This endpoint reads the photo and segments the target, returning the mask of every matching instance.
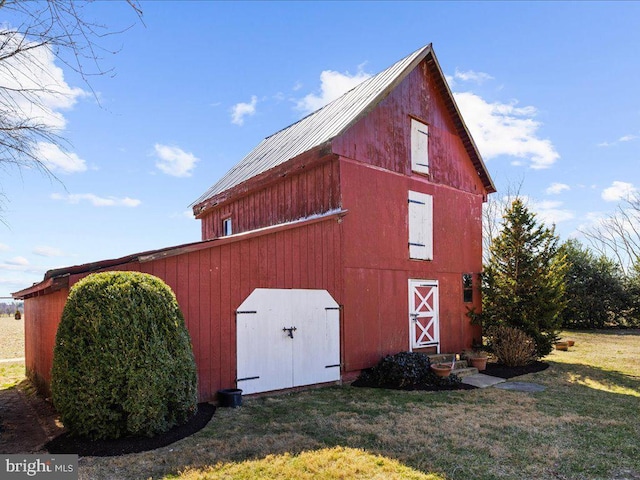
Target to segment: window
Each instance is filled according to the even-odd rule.
[[[231,218],[227,218],[223,220],[223,229],[222,236],[228,236],[232,234],[232,222]]]
[[[473,302],[473,274],[469,273],[464,273],[462,276],[463,300],[465,303],[469,303]]]
[[[414,119],[411,119],[411,165],[412,171],[427,174],[429,173],[428,140],[428,125],[425,124]]]
[[[409,191],[408,200],[409,251],[409,257],[413,259],[433,260],[433,200],[431,195],[413,191]]]

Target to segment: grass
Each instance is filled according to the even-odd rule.
[[[0,315],[0,330],[2,339],[0,342],[0,360],[3,359],[20,358],[24,357],[24,317],[20,320],[15,320],[14,315]]]
[[[513,379],[538,383],[547,387],[546,391],[534,394],[494,389],[448,392],[407,392],[347,387],[332,387],[285,394],[243,399],[243,406],[236,409],[218,409],[207,427],[191,437],[155,451],[110,458],[85,457],[79,460],[80,479],[120,479],[161,478],[187,480],[199,479],[300,478],[424,478],[432,480],[475,479],[640,479],[640,419],[638,413],[640,385],[640,331],[618,333],[566,333],[564,337],[576,339],[576,345],[567,352],[553,352],[547,359],[552,366],[545,371]]]

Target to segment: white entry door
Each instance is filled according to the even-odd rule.
[[[421,280],[409,279],[409,311],[410,333],[410,349],[429,347],[436,347],[438,354],[440,351],[438,305],[438,282],[434,280]]]
[[[326,290],[278,289],[255,289],[237,310],[237,386],[246,394],[255,393],[340,380],[340,345],[339,306]]]

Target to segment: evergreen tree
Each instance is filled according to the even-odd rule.
[[[598,328],[626,326],[631,307],[630,294],[627,290],[621,268],[615,262],[604,256],[596,257],[576,240],[569,240],[562,245],[561,250],[566,257],[568,265],[566,276],[566,307],[562,314],[562,326],[568,328]]]
[[[557,338],[557,331],[560,326],[560,313],[564,306],[564,277],[567,266],[564,256],[558,254],[558,238],[552,230],[538,223],[533,213],[529,211],[520,198],[516,198],[504,214],[502,231],[494,240],[490,248],[490,257],[483,276],[483,311],[480,317],[484,328],[488,329],[493,326],[506,325],[520,329],[535,340],[537,356],[542,357],[550,353]]]

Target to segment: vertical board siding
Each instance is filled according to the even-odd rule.
[[[312,168],[283,177],[281,181],[213,209],[202,218],[202,239],[206,240],[222,236],[222,220],[231,215],[234,234],[287,222],[336,209],[340,207],[340,199],[335,182],[339,176],[338,161],[329,161]]]
[[[334,217],[317,223],[304,224],[284,230],[220,245],[213,244],[208,248],[140,263],[136,261],[108,269],[143,271],[159,277],[173,289],[183,314],[191,338],[198,371],[200,401],[212,401],[220,388],[235,388],[236,361],[235,310],[255,288],[303,288],[326,289],[340,304],[342,297],[339,283],[334,280],[340,276],[340,254],[331,250],[323,250],[322,242],[338,243],[342,228]],[[38,377],[38,381],[48,388],[56,330],[69,292],[65,289],[49,294],[25,299],[26,343],[26,366]],[[73,283],[88,274],[73,275]],[[306,273],[302,276],[293,274],[301,270]]]
[[[57,330],[68,294],[68,289],[64,289],[45,295],[33,297],[24,302],[25,316],[25,366],[29,377],[44,394],[50,394],[51,369],[53,361],[53,353]]]

